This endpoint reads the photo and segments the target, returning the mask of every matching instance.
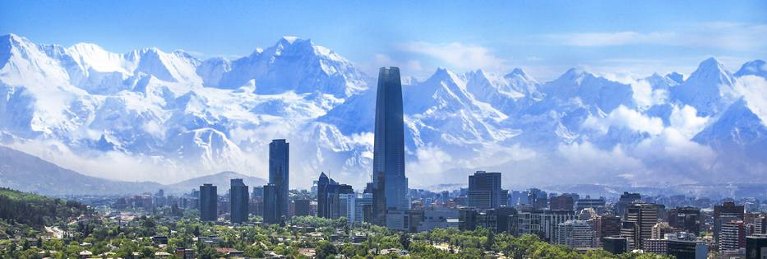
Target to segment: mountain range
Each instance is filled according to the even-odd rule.
[[[291,143],[291,185],[306,188],[322,172],[359,188],[370,179],[375,98],[375,79],[359,70],[353,63],[332,50],[305,39],[285,36],[272,46],[237,59],[213,58],[202,60],[182,50],[167,52],[152,47],[123,53],[112,53],[92,43],[82,43],[69,46],[38,44],[14,34],[0,36],[0,144],[86,174],[117,181],[151,181],[173,183],[219,171],[232,171],[266,179],[269,141],[283,137]],[[466,175],[476,170],[502,171],[505,186],[551,185],[561,183],[588,183],[633,186],[762,182],[767,169],[767,67],[761,59],[748,62],[733,74],[714,58],[708,58],[689,76],[674,73],[620,81],[575,67],[549,82],[540,82],[519,68],[502,75],[479,70],[462,73],[440,68],[424,80],[403,80],[403,93],[405,117],[407,174],[413,187],[466,182]]]

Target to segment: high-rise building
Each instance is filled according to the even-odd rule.
[[[658,215],[660,208],[658,204],[642,203],[633,203],[626,210],[626,222],[636,222],[636,230],[634,238],[634,249],[641,249],[643,240],[650,239],[652,235],[652,229],[658,221]]]
[[[470,207],[474,207],[478,209],[488,209],[497,208],[506,203],[506,199],[507,193],[501,187],[501,173],[497,172],[492,172],[478,171],[474,174],[469,176],[468,202]]]
[[[307,199],[296,199],[295,201],[294,199],[295,209],[295,213],[293,213],[297,216],[307,216],[312,215],[311,206],[311,200]]]
[[[605,237],[602,242],[602,247],[604,250],[614,254],[621,254],[627,252],[627,238],[623,237]]]
[[[519,212],[517,218],[517,223],[515,231],[517,235],[524,234],[532,234],[537,235],[544,240],[553,242],[556,234],[558,230],[559,224],[567,221],[576,219],[574,212],[570,211],[534,211],[530,212]]]
[[[618,236],[621,234],[621,217],[612,215],[602,215],[597,218],[597,224],[596,222],[597,230],[597,237],[598,235],[597,243],[601,243],[602,239],[607,237]]]
[[[619,236],[626,239],[626,245],[627,251],[631,251],[635,249],[638,249],[640,244],[637,241],[637,237],[639,232],[638,229],[638,223],[633,221],[621,221],[621,232]]]
[[[746,237],[746,259],[767,259],[767,235],[755,235]]]
[[[330,218],[348,217],[348,208],[350,197],[345,197],[346,204],[342,204],[341,198],[341,194],[354,194],[352,187],[350,185],[340,184],[328,177],[325,173],[321,173],[319,178],[317,187],[318,191],[317,199],[318,205],[317,214],[319,217]]]
[[[583,248],[585,249],[595,247],[595,232],[590,224],[584,220],[568,220],[558,225],[557,235],[555,239],[557,244],[565,245],[571,248]]]
[[[563,211],[573,211],[574,209],[575,201],[576,197],[572,194],[563,194],[556,196],[552,197],[549,201],[549,204],[550,210]]]
[[[720,238],[720,231],[723,224],[732,221],[744,220],[745,210],[743,205],[736,205],[733,201],[724,202],[722,205],[714,205],[714,224],[713,228],[715,243],[720,243],[719,236]]]
[[[667,254],[678,259],[706,259],[708,254],[708,247],[705,242],[696,239],[696,235],[685,232],[676,232],[678,233],[666,234],[665,237],[667,250],[663,254]]]
[[[373,224],[386,225],[386,220],[390,218],[398,222],[394,216],[386,217],[388,210],[403,211],[410,209],[410,203],[407,196],[408,190],[408,181],[405,175],[403,105],[402,90],[399,69],[395,67],[386,68],[382,67],[379,71],[376,101],[376,107],[373,160],[373,207],[374,213]],[[396,215],[404,215],[407,213],[396,213]]]
[[[746,228],[745,223],[741,220],[736,220],[722,224],[719,234],[718,243],[720,252],[730,250],[736,250],[741,248],[745,248],[746,244]]]
[[[372,199],[372,193],[367,193],[367,192],[359,195],[355,200],[355,218],[354,216],[355,223],[359,223],[366,222],[370,215],[369,216],[373,204]]]
[[[527,204],[531,205],[533,209],[534,210],[540,210],[544,209],[548,207],[548,200],[547,193],[539,189],[536,188],[532,188],[527,191],[528,193],[528,200]]]
[[[604,213],[606,205],[606,202],[604,198],[600,198],[594,199],[590,198],[590,196],[586,196],[585,198],[578,199],[575,204],[576,208],[575,209],[576,211],[580,211],[587,208],[593,208],[596,212],[601,213],[599,214]]]
[[[278,198],[278,189],[276,185],[271,183],[264,186],[264,199],[263,222],[267,224],[277,224],[281,223],[282,219],[279,211]]]
[[[278,218],[289,217],[289,143],[287,143],[285,139],[274,139],[269,146],[269,184],[274,184],[277,192],[277,202],[276,207],[278,215]]]
[[[651,239],[662,239],[664,238],[666,234],[672,233],[675,230],[666,222],[658,222],[652,227],[651,232]]]
[[[217,187],[211,184],[205,184],[200,187],[200,217],[202,221],[216,221],[218,216],[217,209],[218,198],[217,193]]]
[[[767,217],[765,216],[758,216],[753,219],[754,231],[754,235],[761,234],[767,234]]]
[[[256,200],[263,200],[263,195],[264,191],[263,190],[263,186],[254,186],[252,190],[251,199]]]
[[[626,208],[632,204],[635,203],[641,202],[641,195],[638,193],[632,193],[624,192],[620,197],[618,201],[617,203],[616,201],[614,208],[616,216],[617,215],[625,218],[626,214]]]
[[[245,185],[242,179],[230,179],[230,207],[231,205],[230,214],[230,218],[232,223],[241,223],[247,221],[248,217],[248,200],[249,196],[248,191],[248,186]]]
[[[668,221],[670,226],[696,235],[700,235],[701,219],[701,213],[700,208],[692,207],[679,207],[670,210],[668,214]]]

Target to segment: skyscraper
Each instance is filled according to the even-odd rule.
[[[497,208],[504,204],[506,200],[503,189],[501,187],[501,173],[497,172],[492,172],[478,171],[473,175],[469,175],[469,185],[468,198],[469,206],[481,209],[486,209]]]
[[[318,182],[318,195],[317,199],[318,205],[318,211],[317,215],[320,217],[329,218],[337,218],[343,216],[348,216],[342,213],[341,194],[354,194],[352,187],[350,185],[340,184],[328,177],[327,177],[325,173],[321,173]]]
[[[270,183],[264,186],[264,198],[263,205],[264,203],[263,218],[263,222],[267,224],[275,224],[280,223],[281,219],[278,208],[277,209],[278,203],[278,193],[276,185]]]
[[[245,185],[242,179],[230,179],[230,204],[231,208],[230,212],[231,223],[241,223],[247,221],[248,217],[248,186]]]
[[[392,210],[403,211],[409,209],[409,203],[407,195],[408,189],[408,181],[405,175],[404,148],[403,101],[399,69],[395,67],[385,68],[380,68],[377,88],[374,145],[373,170],[373,186],[374,190],[373,203],[373,224],[385,225],[387,211]]]
[[[218,200],[217,191],[217,187],[211,184],[205,184],[200,187],[200,217],[202,221],[216,221],[217,217],[217,204]]]
[[[277,211],[277,218],[287,217],[289,214],[289,145],[285,139],[274,139],[269,146],[269,184],[273,184],[276,189],[276,201],[275,208]]]
[[[720,241],[720,231],[723,225],[731,221],[744,220],[745,212],[743,205],[736,205],[733,201],[728,201],[720,205],[714,205],[714,225],[713,229],[715,241],[718,244]]]
[[[634,249],[641,249],[644,240],[652,238],[652,229],[658,220],[659,205],[647,203],[635,203],[626,208],[626,222],[634,222],[636,230],[634,234]]]

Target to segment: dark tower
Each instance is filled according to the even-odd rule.
[[[217,204],[218,200],[217,193],[217,187],[210,184],[205,184],[200,187],[200,217],[202,221],[216,221],[217,217]]]
[[[231,223],[241,223],[247,221],[248,217],[248,186],[245,185],[242,179],[231,179],[230,195],[231,213]]]
[[[288,217],[289,205],[289,199],[288,195],[289,191],[289,143],[287,143],[285,139],[274,139],[269,146],[269,184],[274,184],[276,189],[276,201],[277,217],[279,218]]]
[[[263,205],[264,203],[263,218],[263,222],[267,224],[277,224],[281,223],[281,218],[279,214],[277,197],[278,193],[276,185],[270,183],[263,187],[264,193],[263,192],[264,198]]]
[[[377,89],[374,141],[373,176],[373,187],[378,190],[373,191],[373,215],[373,223],[384,226],[387,210],[396,210],[403,211],[409,209],[409,202],[407,197],[408,183],[405,176],[404,147],[403,102],[399,69],[395,67],[380,68]]]

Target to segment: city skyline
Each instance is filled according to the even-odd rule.
[[[411,188],[443,189],[468,183],[466,176],[478,170],[500,172],[505,188],[543,187],[566,190],[589,185],[606,193],[611,188],[671,188],[685,185],[701,193],[716,191],[719,184],[732,184],[746,190],[751,183],[766,184],[761,177],[767,169],[766,105],[767,71],[760,43],[753,35],[763,29],[762,2],[742,2],[725,6],[716,2],[697,2],[694,9],[678,9],[690,2],[664,3],[650,1],[631,5],[594,3],[454,3],[430,9],[431,3],[392,2],[392,17],[373,14],[382,3],[368,5],[328,3],[342,13],[357,9],[338,29],[358,26],[377,28],[380,37],[350,33],[339,36],[328,30],[330,13],[307,14],[294,3],[232,3],[217,5],[194,3],[152,21],[158,26],[145,26],[150,20],[131,20],[167,7],[169,3],[158,4],[143,13],[135,9],[143,3],[101,3],[88,10],[76,8],[83,3],[4,2],[18,10],[2,17],[10,22],[0,24],[0,47],[0,93],[8,93],[0,102],[0,142],[14,156],[33,155],[53,164],[28,170],[49,173],[59,166],[87,177],[149,185],[180,186],[189,181],[223,172],[237,172],[261,185],[271,177],[268,143],[274,139],[291,139],[293,159],[283,165],[291,170],[290,187],[307,188],[320,171],[359,190],[372,180],[377,167],[376,109],[377,71],[381,67],[398,67],[402,104],[402,152],[397,171],[418,172],[404,177]],[[242,31],[236,28],[258,21],[245,14],[268,13],[259,20],[267,23],[286,18],[272,15],[277,9],[296,14],[279,26]],[[184,17],[191,12],[200,17],[193,22],[208,24],[195,30],[167,19]],[[627,61],[629,57],[656,59],[647,72],[647,63],[605,64],[607,57]],[[502,49],[551,55],[541,60],[526,59]],[[483,19],[437,19],[437,13],[448,15],[463,12]],[[26,20],[37,12],[53,22],[48,27]],[[9,186],[23,186],[29,179],[20,174],[8,178]],[[403,15],[425,7],[414,26]],[[375,62],[363,62],[360,55],[392,54]],[[233,7],[242,11],[218,20],[210,18]],[[221,33],[194,42],[188,39],[211,30]],[[606,67],[631,70],[632,76],[602,69]],[[67,9],[74,14],[100,11],[94,16],[61,15]],[[557,71],[548,76],[536,69],[543,65]],[[186,47],[191,43],[206,45],[205,52]],[[27,166],[9,158],[7,165],[14,168]],[[420,68],[406,64],[412,60],[423,62]],[[134,31],[119,31],[124,25],[133,25]],[[231,47],[237,51],[207,55]],[[317,28],[297,26],[311,21]],[[393,29],[409,35],[388,35]],[[225,23],[227,19],[242,20],[240,24]],[[114,30],[102,30],[95,26],[114,26]],[[674,62],[687,68],[668,68]],[[159,30],[164,37],[149,37]]]
[[[457,258],[690,259],[722,258],[763,259],[767,254],[767,60],[767,1],[565,1],[406,1],[345,2],[339,1],[154,1],[146,0],[60,1],[0,0],[0,258]]]

